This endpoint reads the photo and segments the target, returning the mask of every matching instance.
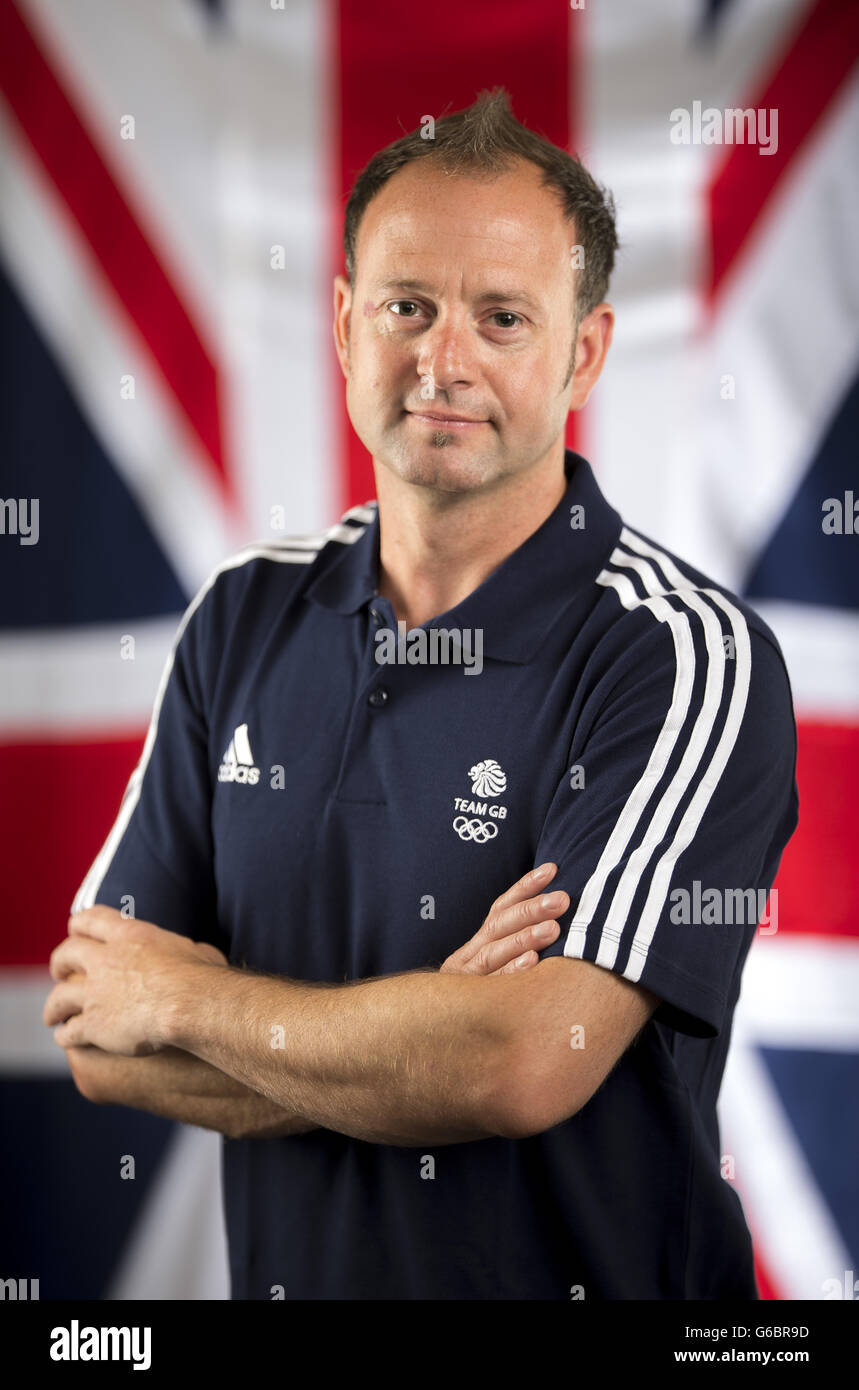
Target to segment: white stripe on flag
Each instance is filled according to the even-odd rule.
[[[746,1026],[740,1007],[736,1011],[718,1108],[723,1152],[734,1157],[736,1169],[736,1183],[753,1236],[762,1246],[768,1266],[775,1271],[782,1298],[822,1300],[825,1280],[840,1279],[853,1264],[833,1217],[819,1189],[796,1134],[782,1106],[758,1047],[755,1034]]]
[[[43,1023],[42,1012],[46,999],[55,985],[46,967],[9,966],[0,970],[0,1073],[14,1079],[41,1076],[70,1075],[65,1050],[54,1041],[53,1032]],[[61,939],[62,924],[58,923],[57,946]]]
[[[0,636],[0,667],[4,672],[0,688],[0,730],[3,734],[41,736],[49,732],[72,736],[78,731],[99,740],[147,726],[163,666],[181,616],[177,614],[166,618],[130,620],[121,624],[3,632]]]
[[[772,629],[782,647],[790,679],[797,716],[809,720],[835,720],[859,724],[859,614],[851,610],[831,608],[816,604],[805,604],[756,599],[752,605]]]
[[[788,932],[769,936],[756,935],[744,968],[738,1013],[759,1045],[822,1052],[859,1052],[859,1013],[855,1004],[859,997],[859,940]]]
[[[704,455],[696,448],[686,461],[698,487],[697,527],[683,538],[684,552],[694,554],[696,566],[737,590],[784,514],[854,376],[859,348],[856,313],[859,296],[859,257],[848,250],[859,215],[859,160],[854,156],[859,132],[859,78],[853,80],[801,151],[772,204],[767,207],[717,303],[717,318],[703,348],[698,435]],[[723,373],[734,376],[735,397],[722,400],[719,387]],[[812,530],[821,528],[823,493],[806,520]]]
[[[288,13],[252,0],[230,0],[217,35],[204,5],[190,1],[130,8],[108,0],[58,6],[51,0],[27,0],[41,41],[74,99],[103,158],[133,205],[162,262],[223,370],[222,435],[249,522],[249,538],[273,524],[272,507],[288,505],[287,526],[300,532],[330,521],[340,508],[341,443],[332,397],[344,388],[331,343],[330,222],[336,161],[331,85],[330,6],[317,0],[289,0]],[[179,545],[177,568],[203,554],[183,580],[191,595],[217,561],[245,538],[231,533],[204,551],[201,513],[191,504],[171,530]],[[135,114],[136,138],[120,139],[121,113]],[[103,357],[112,384],[127,354]],[[54,285],[53,262],[46,256],[36,273]],[[78,301],[57,277],[53,295]],[[169,453],[149,455],[170,470]]]
[[[105,1295],[107,1300],[225,1300],[229,1298],[228,1256],[223,1217],[221,1182],[221,1138],[217,1133],[194,1127],[178,1126],[148,1192]]]

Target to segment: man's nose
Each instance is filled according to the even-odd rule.
[[[438,390],[446,390],[455,385],[470,385],[475,381],[477,374],[477,344],[473,328],[467,314],[442,314],[422,338],[417,366],[421,378],[430,377]]]

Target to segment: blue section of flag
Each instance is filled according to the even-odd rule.
[[[859,610],[859,534],[829,534],[823,531],[824,505],[828,498],[840,500],[843,514],[846,495],[859,503],[859,472],[856,465],[856,441],[859,436],[859,379],[857,375],[824,435],[816,454],[786,512],[747,579],[742,592],[751,599],[777,599]]]
[[[2,500],[15,499],[17,518],[13,524],[9,508],[3,510],[4,534],[0,534],[0,626],[14,629],[121,622],[183,611],[188,598],[125,484],[88,423],[54,359],[0,265],[0,436],[3,440],[0,489]],[[33,517],[32,499],[39,500],[37,543],[22,543]],[[19,499],[26,499],[27,509],[20,510]],[[121,389],[117,367],[116,391]],[[14,523],[18,534],[8,534]]]
[[[169,1121],[121,1106],[95,1106],[81,1097],[71,1080],[19,1078],[0,1082],[0,1127],[4,1136],[0,1154],[0,1190],[3,1194],[0,1242],[0,1278],[39,1279],[39,1299],[100,1299],[106,1292],[174,1126]],[[121,1176],[124,1155],[134,1157],[135,1177]]]
[[[850,1255],[851,1267],[859,1271],[859,1175],[856,1158],[859,1148],[859,1107],[854,1103],[859,1091],[859,1056],[854,1053],[761,1048],[762,1053],[785,1111],[801,1145],[816,1183],[831,1212],[841,1238]],[[843,1271],[832,1270],[833,1279],[843,1275]]]

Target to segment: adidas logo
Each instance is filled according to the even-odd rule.
[[[254,764],[247,731],[248,727],[246,723],[237,727],[227,748],[218,772],[218,780],[222,782],[233,782],[254,785],[259,782],[260,770]]]

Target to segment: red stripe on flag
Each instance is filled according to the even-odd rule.
[[[0,873],[4,887],[3,929],[0,960],[3,965],[45,965],[53,948],[63,939],[72,900],[114,822],[125,786],[142,750],[145,732],[107,742],[48,743],[14,744],[0,747],[0,781],[5,789],[0,816]]]
[[[79,114],[13,0],[0,0],[0,87],[34,151],[80,229],[101,272],[112,288],[120,306],[145,344],[168,389],[204,451],[227,503],[234,506],[234,490],[225,465],[219,402],[219,371],[175,285],[170,279],[142,226],[98,151]]]
[[[859,782],[859,727],[798,721],[797,783],[799,794],[799,825],[784,853],[776,882],[778,890],[778,931],[859,937],[859,874],[856,863],[859,840],[859,805],[856,798],[856,787]]]
[[[439,0],[428,10],[418,5],[402,5],[399,0],[376,0],[372,6],[344,4],[338,0],[332,47],[339,79],[340,188],[336,212],[337,244],[334,274],[343,272],[343,213],[353,181],[375,152],[419,126],[423,115],[440,116],[469,106],[483,87],[506,86],[516,118],[565,149],[570,143],[570,43],[577,33],[581,16],[556,0],[509,0],[501,7],[496,0],[474,0],[466,6],[459,0]],[[345,458],[341,510],[376,496],[371,458],[349,422],[342,405]],[[342,378],[336,358],[334,363],[338,392],[342,394]]]
[[[859,56],[859,7],[854,0],[818,0],[810,8],[778,60],[774,71],[753,99],[744,103],[744,109],[778,111],[778,148],[773,155],[761,155],[756,145],[728,145],[708,191],[712,245],[708,294],[712,303],[756,227],[756,223],[801,149],[835,98]]]
[[[783,1300],[784,1295],[778,1291],[778,1287],[768,1267],[761,1254],[758,1246],[754,1243],[754,1260],[755,1276],[759,1294],[760,1300],[777,1301]]]

